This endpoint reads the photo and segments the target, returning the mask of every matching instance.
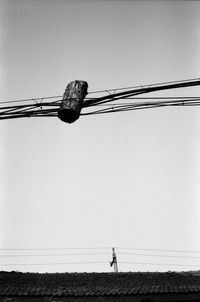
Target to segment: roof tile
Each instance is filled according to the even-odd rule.
[[[152,273],[148,272],[144,273],[62,273],[50,274],[7,272],[0,272],[0,296],[29,296],[47,296],[58,297],[62,296],[69,297],[108,296],[129,295],[165,294],[168,293],[200,293],[200,273],[199,272],[184,272],[180,273],[176,272],[158,273]]]

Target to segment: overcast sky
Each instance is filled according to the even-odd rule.
[[[116,247],[120,271],[155,271],[200,269],[200,258],[178,258],[120,254],[120,252],[143,254],[147,251],[122,250],[118,248],[155,249],[189,251],[200,251],[200,187],[200,108],[172,107],[86,117],[81,117],[76,123],[68,125],[55,118],[30,118],[0,121],[0,128],[0,258],[0,262],[11,266],[1,266],[0,270],[39,271],[43,272],[86,271],[110,271],[111,247]],[[47,96],[62,95],[67,84],[75,79],[88,81],[89,91],[123,87],[194,78],[199,77],[200,65],[200,1],[106,1],[0,0],[0,101],[4,101]],[[161,92],[163,96],[200,96],[200,87]],[[2,255],[81,253],[101,252],[106,254],[63,256],[46,256],[2,257]],[[200,253],[187,253],[148,251],[151,254],[174,256],[200,257]],[[84,248],[106,248],[91,250],[55,250],[39,251],[27,250],[15,251],[2,249]],[[27,265],[35,263],[65,263],[86,261],[103,263],[75,264]],[[160,263],[169,265],[136,264],[132,263]]]

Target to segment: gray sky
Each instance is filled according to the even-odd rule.
[[[0,241],[1,249],[10,249],[114,247],[146,249],[184,250],[200,251],[199,223],[200,207],[200,191],[199,187],[200,171],[200,108],[171,108],[153,109],[80,118],[76,123],[68,125],[55,118],[38,118],[0,121],[0,187]],[[62,95],[67,84],[75,79],[88,81],[90,91],[194,78],[199,77],[200,65],[199,55],[200,51],[200,1],[66,1],[0,0],[0,7],[0,82],[0,101],[49,96]],[[0,251],[0,255],[99,252],[109,253],[100,255],[17,257],[0,258],[2,264],[17,264],[9,266],[0,266],[1,270],[40,271],[112,271],[108,263],[111,259],[111,249],[93,250],[21,251]],[[120,252],[145,253],[141,251],[117,249],[120,271],[155,271],[200,269],[200,259],[171,258],[119,254]],[[199,96],[200,87],[163,92],[162,95]],[[66,263],[84,261],[101,261],[106,263],[51,265],[19,265],[33,263]],[[200,253],[164,253],[153,251],[148,254],[193,256],[200,257]],[[162,263],[175,265],[126,264],[121,262],[144,263]]]

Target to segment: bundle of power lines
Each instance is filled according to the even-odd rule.
[[[139,95],[148,93],[188,87],[196,86],[200,85],[200,79],[196,78],[188,80],[168,82],[156,84],[152,84],[143,86],[138,86],[112,89],[89,92],[88,95],[92,97],[85,98],[82,104],[82,110],[80,115],[84,116],[89,115],[110,113],[144,109],[168,106],[200,106],[200,97],[196,96],[190,97],[184,96],[168,96],[138,97]],[[57,117],[62,100],[63,102],[62,96],[50,96],[44,97],[9,101],[0,101],[0,119],[10,119],[28,117]],[[96,95],[96,98],[91,96]]]
[[[87,265],[95,264],[108,265],[111,258],[111,247],[65,248],[58,248],[38,248],[4,249],[0,249],[0,267],[20,268],[22,266],[39,266],[66,265],[71,266],[84,265],[87,269]],[[118,265],[122,268],[125,264],[129,272],[133,266],[153,266],[160,267],[164,266],[169,268],[172,267],[179,267],[191,269],[193,268],[200,269],[200,251],[178,250],[156,249],[128,248],[128,247],[115,247]],[[15,260],[20,258],[20,262]],[[69,260],[73,257],[73,261]]]

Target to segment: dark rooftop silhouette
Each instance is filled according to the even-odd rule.
[[[83,297],[94,296],[98,297],[105,296],[121,296],[159,294],[173,293],[176,294],[199,293],[200,296],[200,271],[194,272],[164,272],[166,273],[146,272],[108,273],[31,273],[9,272],[0,272],[0,296],[32,296]]]

